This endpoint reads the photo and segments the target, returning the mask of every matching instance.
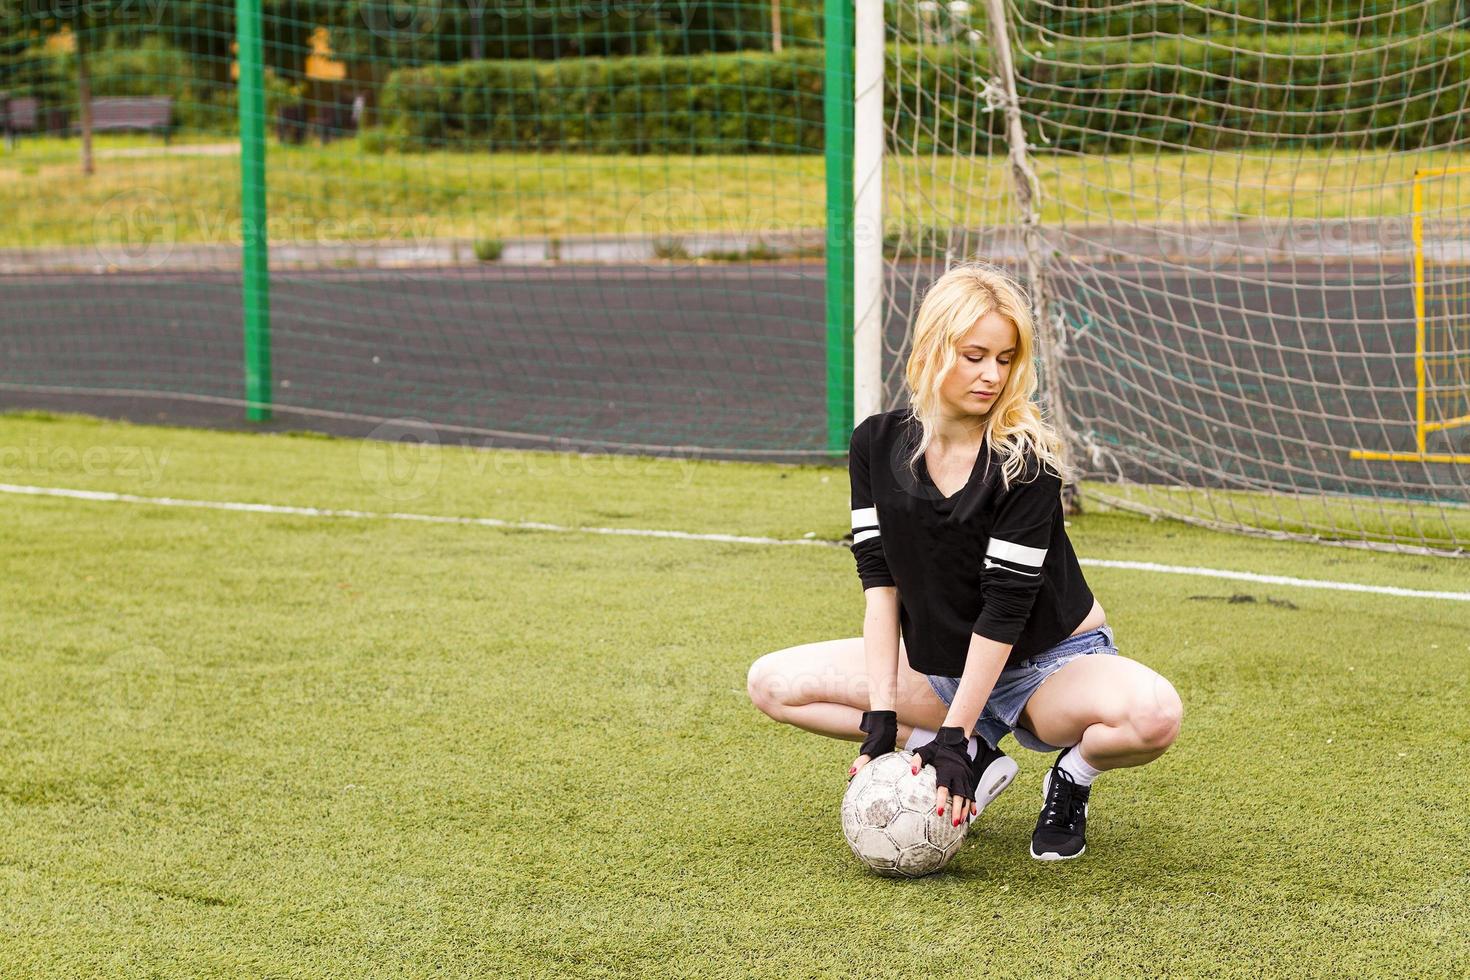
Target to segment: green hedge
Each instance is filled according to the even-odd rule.
[[[547,62],[517,60],[473,62],[398,70],[387,79],[381,104],[388,145],[409,149],[465,144],[491,150],[552,150],[618,153],[686,153],[817,152],[822,147],[822,52],[807,50],[781,54],[749,53],[679,57],[584,58]]]
[[[1461,0],[1352,0],[1350,5],[1340,0],[1231,0],[1203,3],[1174,0],[1150,0],[1144,3],[1026,3],[1018,6],[1020,17],[1016,29],[1038,36],[1093,37],[1159,36],[1194,37],[1235,29],[1244,23],[1272,23],[1278,30],[1321,31],[1350,22],[1352,33],[1360,38],[1420,35],[1462,24]]]
[[[1021,99],[1033,145],[1075,152],[1106,152],[1154,144],[1220,149],[1348,139],[1355,145],[1408,149],[1452,143],[1467,136],[1461,117],[1470,87],[1470,31],[1421,37],[1369,38],[1333,33],[1058,44],[1018,53]],[[555,62],[481,61],[401,70],[390,74],[382,102],[381,130],[364,134],[368,149],[429,149],[445,146],[491,150],[615,153],[817,153],[822,149],[822,52],[805,48],[780,54],[742,53],[681,57],[588,58]],[[889,49],[885,108],[898,153],[988,152],[1004,130],[1004,112],[988,107],[980,91],[989,71],[984,49],[904,45]]]
[[[1464,141],[1468,133],[1462,116],[1470,90],[1470,31],[1423,36],[1367,39],[1338,33],[1276,34],[1252,38],[1157,39],[1149,42],[1093,44],[1051,49],[1046,57],[1027,56],[1022,62],[1033,93],[1046,93],[1026,108],[1033,117],[1033,142],[1042,137],[1059,148],[1087,152],[1114,151],[1146,144],[1218,149],[1295,144],[1416,149]]]

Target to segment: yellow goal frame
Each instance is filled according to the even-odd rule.
[[[1355,459],[1390,461],[1416,461],[1459,464],[1470,463],[1470,454],[1426,452],[1426,437],[1428,433],[1443,430],[1470,423],[1470,414],[1436,422],[1426,421],[1426,294],[1423,237],[1423,183],[1425,179],[1457,175],[1470,174],[1470,167],[1454,168],[1415,169],[1412,191],[1412,227],[1416,333],[1415,360],[1416,382],[1416,452],[1382,452],[1352,449],[1350,456]]]

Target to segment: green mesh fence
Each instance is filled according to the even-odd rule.
[[[242,207],[242,147],[236,102],[242,57],[234,3],[137,1],[57,13],[0,0],[5,45],[0,76],[13,134],[0,158],[0,206],[19,219],[0,228],[5,316],[0,396],[8,404],[42,405],[192,422],[242,422],[248,400],[269,425],[360,433],[418,418],[491,444],[819,459],[834,445],[827,414],[851,401],[844,386],[831,384],[826,316],[822,10],[790,3],[509,4],[265,2],[260,21],[270,271],[251,308],[242,301],[242,244],[259,229]],[[94,108],[89,152],[80,136],[84,83]],[[169,129],[139,128],[163,100]],[[844,451],[850,416],[837,423]]]
[[[1470,245],[1464,222],[1470,11],[1457,2],[885,2],[883,112],[878,133],[852,131],[852,4],[840,2],[264,3],[259,12],[260,207],[268,217],[268,272],[243,276],[261,229],[242,207],[256,181],[239,99],[242,63],[255,61],[234,3],[134,0],[76,5],[0,0],[0,88],[6,136],[0,159],[0,402],[196,423],[399,432],[423,419],[435,433],[488,443],[807,460],[842,452],[852,422],[853,250],[883,250],[882,370],[885,408],[901,403],[908,328],[925,285],[951,262],[981,257],[1009,265],[1035,290],[1045,336],[1047,397],[1100,501],[1251,532],[1463,554],[1470,494],[1466,306]],[[851,139],[882,141],[883,226],[854,228]]]

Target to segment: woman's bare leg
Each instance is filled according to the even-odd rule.
[[[1048,677],[1031,696],[1017,721],[1044,741],[1057,746],[1080,745],[1083,758],[1096,769],[1103,770],[1147,764],[1162,755],[1178,736],[1182,717],[1182,702],[1170,682],[1147,666],[1121,655],[1090,655],[1074,659]]]
[[[805,644],[769,653],[754,661],[748,673],[747,689],[753,703],[769,717],[805,730],[835,738],[860,742],[866,737],[859,727],[863,712],[869,708],[865,652],[861,636]],[[902,746],[915,726],[931,730],[941,728],[948,709],[933,690],[925,676],[908,666],[906,652],[900,641],[896,711],[899,723],[898,745]]]

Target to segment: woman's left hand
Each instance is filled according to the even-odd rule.
[[[911,772],[916,775],[924,764],[932,764],[936,772],[936,815],[945,815],[947,809],[954,826],[973,818],[975,811],[974,799],[976,778],[967,750],[969,740],[960,727],[941,727],[934,739],[916,750],[911,761]]]

